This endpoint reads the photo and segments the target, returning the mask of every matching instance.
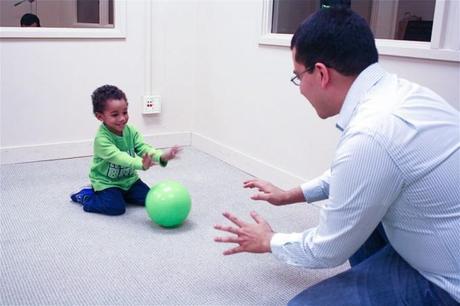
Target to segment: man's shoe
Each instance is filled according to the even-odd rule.
[[[73,202],[75,202],[79,203],[83,205],[87,198],[88,198],[94,194],[94,190],[93,190],[92,186],[84,186],[78,191],[71,194],[70,197]]]

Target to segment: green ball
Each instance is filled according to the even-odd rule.
[[[191,207],[191,201],[190,194],[184,186],[178,182],[170,180],[168,181],[164,181],[152,186],[146,197],[146,209],[151,220],[157,224],[164,227],[174,227],[183,223],[189,214]]]

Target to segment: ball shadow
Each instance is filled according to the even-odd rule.
[[[171,234],[178,234],[186,232],[193,230],[196,226],[196,225],[193,221],[186,219],[182,224],[172,227],[164,227],[157,224],[150,220],[145,221],[151,229],[156,231],[159,232]]]

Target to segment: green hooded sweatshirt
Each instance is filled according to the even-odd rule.
[[[94,154],[89,176],[92,186],[95,191],[100,191],[111,187],[115,187],[127,190],[139,179],[136,170],[143,170],[142,156],[146,153],[152,156],[154,161],[164,167],[168,164],[160,159],[163,152],[153,148],[144,142],[142,135],[132,126],[126,125],[123,131],[123,135],[119,136],[113,133],[102,123],[94,139]]]

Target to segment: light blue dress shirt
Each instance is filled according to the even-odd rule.
[[[321,211],[319,225],[301,233],[275,234],[271,241],[272,253],[280,260],[290,264],[313,268],[333,267],[344,263],[367,239],[381,221],[392,246],[409,264],[429,280],[450,293],[456,301],[460,301],[460,114],[439,96],[428,89],[388,73],[378,64],[373,64],[361,73],[353,83],[346,97],[337,122],[337,128],[342,132],[331,168],[320,177],[301,186],[307,202],[329,199]]]

